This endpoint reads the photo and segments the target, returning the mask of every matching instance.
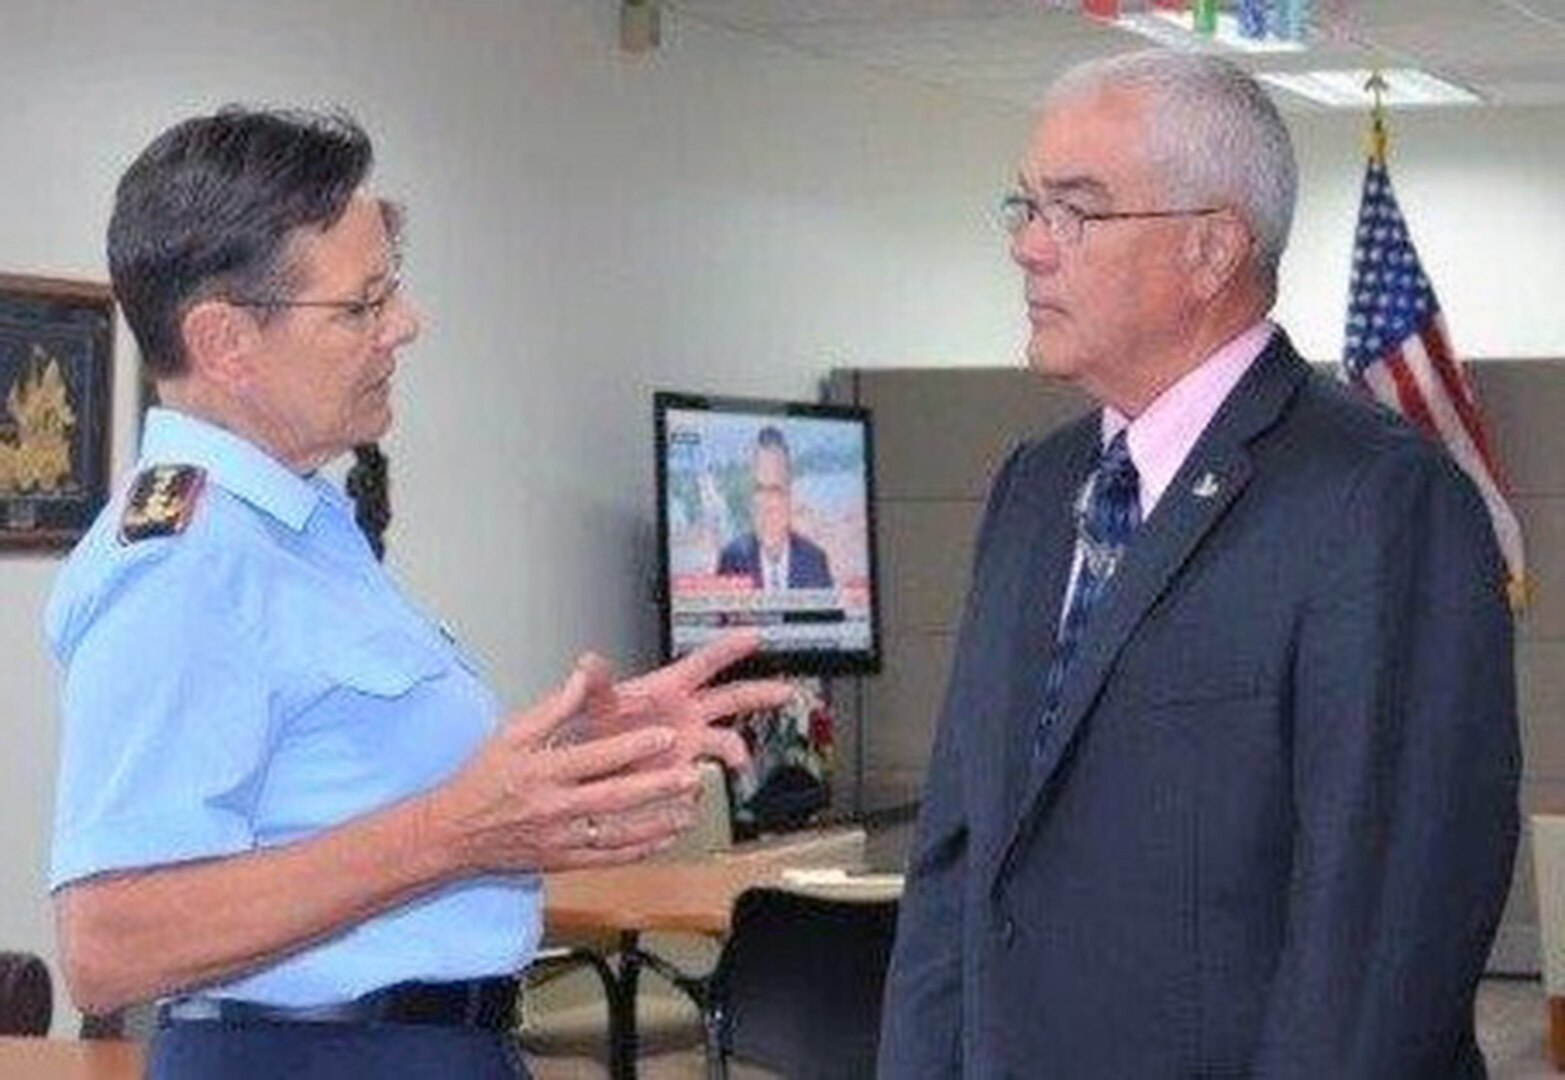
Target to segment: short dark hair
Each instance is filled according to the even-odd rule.
[[[228,105],[211,115],[188,119],[165,131],[144,150],[120,178],[107,238],[110,273],[115,293],[138,344],[146,370],[156,378],[180,375],[188,366],[180,324],[190,305],[215,296],[284,298],[295,284],[284,254],[289,238],[301,227],[329,228],[340,219],[373,166],[373,148],[367,133],[347,113],[257,109]],[[263,319],[275,313],[263,308],[258,313]]]
[[[782,430],[777,426],[768,424],[760,428],[757,434],[755,448],[757,452],[766,449],[780,452],[791,473],[792,466],[790,449]]]

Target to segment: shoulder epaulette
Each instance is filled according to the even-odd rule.
[[[159,465],[145,469],[136,476],[127,498],[119,530],[119,542],[128,545],[148,538],[176,535],[183,532],[190,523],[204,486],[205,469],[189,465]]]

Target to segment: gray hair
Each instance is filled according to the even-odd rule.
[[[107,237],[110,272],[115,294],[140,348],[144,369],[158,379],[177,376],[189,368],[180,323],[192,303],[210,297],[286,298],[294,283],[287,256],[290,238],[302,227],[328,228],[338,222],[373,165],[373,149],[367,133],[348,114],[231,107],[181,122],[157,137],[126,170],[119,183]]]
[[[1152,49],[1108,57],[1072,67],[1052,85],[1045,99],[1045,108],[1110,90],[1145,91],[1151,107],[1145,149],[1151,164],[1165,176],[1171,198],[1188,205],[1231,204],[1254,230],[1258,265],[1269,281],[1274,281],[1292,224],[1297,192],[1297,167],[1290,135],[1273,101],[1249,72],[1227,60],[1207,53]]]

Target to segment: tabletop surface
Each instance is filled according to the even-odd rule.
[[[133,1080],[142,1076],[143,1048],[138,1043],[115,1040],[81,1041],[58,1039],[15,1037],[0,1037],[0,1077],[27,1078],[31,1080]]]
[[[788,835],[697,858],[646,862],[617,867],[576,870],[545,875],[545,923],[550,932],[568,934],[588,932],[674,930],[721,936],[727,933],[734,900],[748,887],[785,885],[785,870],[801,867],[840,867],[855,871],[863,868],[865,836],[862,830],[854,828]],[[825,888],[817,890],[853,896],[853,891]]]

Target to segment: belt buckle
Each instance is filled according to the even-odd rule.
[[[221,1000],[208,997],[190,996],[170,1000],[163,1003],[159,1010],[163,1016],[170,1020],[199,1022],[221,1020],[223,1013],[223,1006]]]

